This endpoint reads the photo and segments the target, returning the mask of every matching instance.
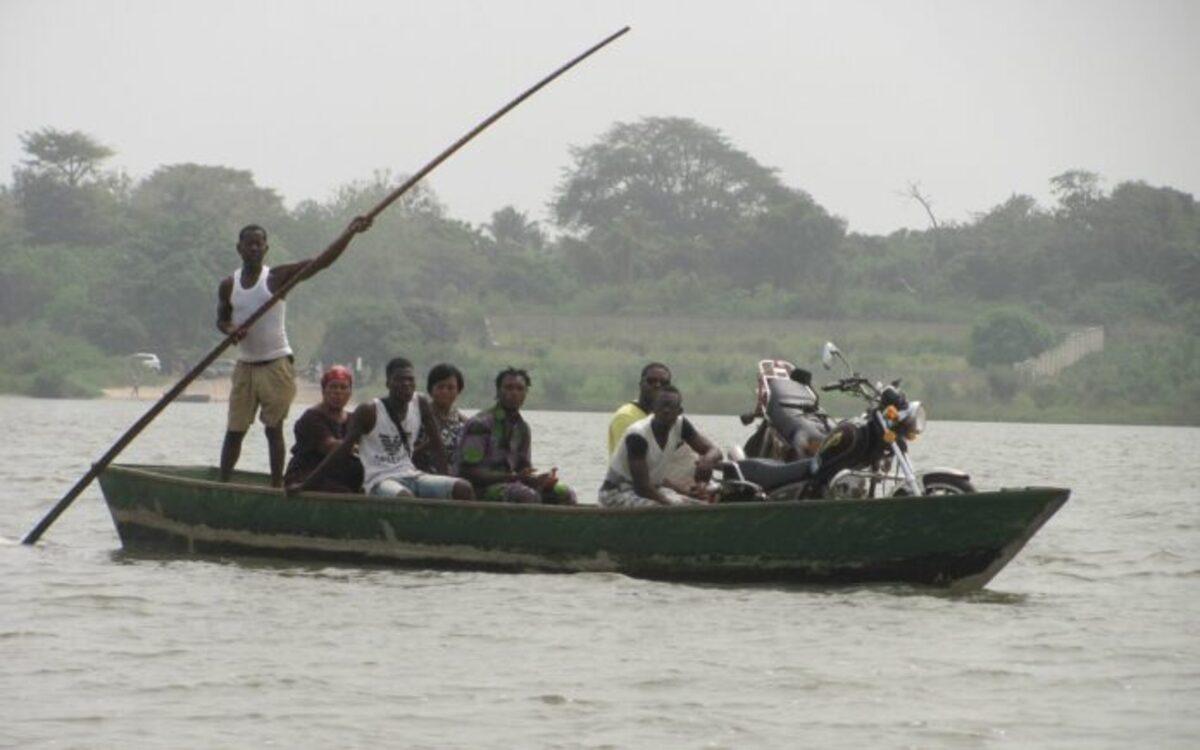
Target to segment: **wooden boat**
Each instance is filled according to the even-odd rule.
[[[654,579],[719,582],[833,583],[898,582],[970,589],[982,587],[998,573],[1069,497],[1069,489],[1026,488],[974,494],[859,500],[752,503],[628,509],[520,505],[423,499],[386,499],[359,495],[308,493],[290,498],[269,486],[265,475],[237,471],[231,483],[219,483],[214,467],[110,465],[98,479],[125,549],[194,554],[235,553],[296,559],[333,560],[422,567],[572,572],[607,571]]]

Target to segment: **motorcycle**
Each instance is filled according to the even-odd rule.
[[[782,360],[764,360],[759,363],[756,411],[741,417],[744,425],[761,418],[762,422],[743,448],[721,465],[720,497],[722,501],[874,498],[890,496],[975,493],[968,473],[952,468],[938,468],[917,472],[908,457],[908,444],[925,430],[926,412],[920,401],[910,401],[901,389],[901,379],[885,384],[873,382],[855,372],[839,349],[830,341],[822,349],[822,363],[828,371],[837,359],[845,367],[846,375],[820,388],[825,392],[835,391],[857,395],[867,403],[865,413],[836,423],[822,410],[809,373]]]

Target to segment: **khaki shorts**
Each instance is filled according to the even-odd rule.
[[[260,419],[265,428],[281,427],[296,393],[294,365],[290,357],[285,356],[268,362],[252,364],[238,361],[232,376],[232,384],[229,401],[227,430],[231,432],[247,432],[254,420],[255,415],[261,408]]]

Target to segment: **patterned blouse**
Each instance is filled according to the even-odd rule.
[[[462,412],[452,406],[450,413],[445,418],[434,410],[434,416],[439,428],[440,436],[445,448],[448,463],[453,466],[454,459],[466,419]]]

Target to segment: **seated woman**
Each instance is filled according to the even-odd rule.
[[[285,486],[303,482],[328,454],[337,449],[346,435],[349,413],[344,409],[350,398],[352,387],[352,374],[346,367],[334,366],[324,372],[321,378],[322,401],[304,412],[294,426],[295,441],[291,458],[285,472]],[[352,455],[348,455],[329,467],[312,490],[331,492],[360,492],[363,480],[363,468],[358,458]]]
[[[430,397],[433,415],[447,456],[453,457],[459,443],[466,417],[455,405],[458,396],[463,392],[465,386],[463,374],[454,364],[441,363],[434,366],[429,372],[427,378],[427,392]],[[428,454],[428,440],[424,439],[416,447],[414,461],[418,467],[426,471],[433,471]]]

